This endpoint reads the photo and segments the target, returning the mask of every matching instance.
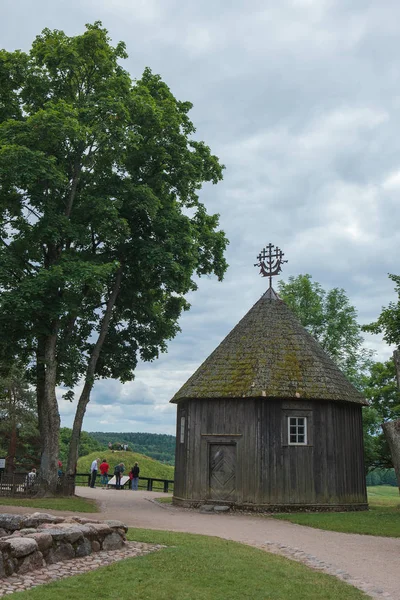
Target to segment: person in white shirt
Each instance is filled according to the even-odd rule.
[[[27,477],[27,483],[28,487],[33,487],[36,479],[36,469],[34,468],[32,468]]]
[[[90,487],[93,488],[95,487],[96,478],[97,476],[98,464],[100,461],[100,459],[98,458],[94,460],[91,465],[91,472]]]

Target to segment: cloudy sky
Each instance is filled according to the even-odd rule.
[[[202,198],[210,212],[218,212],[230,243],[227,257],[230,267],[223,283],[205,278],[191,299],[192,309],[181,320],[182,332],[170,345],[168,353],[152,364],[140,365],[134,382],[123,386],[115,381],[97,382],[83,425],[86,430],[175,433],[175,408],[168,400],[267,288],[253,264],[260,249],[270,241],[282,247],[288,260],[282,277],[308,272],[325,287],[343,286],[358,311],[362,324],[378,317],[381,307],[396,298],[386,273],[400,273],[398,260],[400,243],[400,62],[399,57],[400,5],[397,1],[341,0],[231,0],[227,2],[179,0],[1,0],[0,47],[28,50],[33,39],[44,27],[63,30],[70,35],[83,33],[85,23],[101,20],[115,42],[125,40],[129,56],[123,67],[138,78],[146,65],[161,75],[177,98],[193,102],[192,118],[198,134],[227,167],[223,183],[203,189]],[[381,359],[389,356],[389,350],[377,336],[366,340]],[[63,426],[71,425],[75,406],[60,400]]]

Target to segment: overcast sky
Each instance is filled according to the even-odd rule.
[[[223,183],[205,188],[200,196],[210,212],[220,212],[221,224],[230,241],[227,257],[230,266],[224,282],[202,279],[198,291],[191,296],[192,310],[181,319],[182,332],[169,346],[168,354],[151,364],[138,367],[135,381],[124,386],[112,380],[97,383],[83,424],[87,431],[143,431],[175,434],[175,406],[168,403],[171,397],[264,292],[267,284],[253,264],[261,248],[270,242],[280,246],[289,262],[284,269],[283,278],[308,272],[326,288],[343,286],[358,311],[360,322],[371,322],[395,295],[387,273],[399,273],[400,218],[400,63],[399,59],[400,5],[397,1],[326,0],[231,0],[227,2],[180,0],[1,0],[0,47],[29,50],[33,38],[45,27],[64,30],[69,36],[83,33],[85,23],[101,20],[115,42],[125,40],[129,57],[123,64],[133,78],[140,77],[146,65],[161,75],[178,99],[193,101],[192,117],[199,138],[204,140],[226,166]],[[70,427],[76,407],[60,399],[62,424]],[[389,356],[389,350],[377,336],[367,338],[381,360]]]

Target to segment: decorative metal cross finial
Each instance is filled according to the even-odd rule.
[[[260,253],[257,258],[259,262],[253,265],[260,267],[260,274],[264,277],[269,277],[269,282],[271,288],[272,286],[272,276],[278,275],[282,271],[281,265],[288,262],[287,260],[283,260],[284,253],[279,248],[274,246],[273,244],[269,243],[269,245],[263,249]]]

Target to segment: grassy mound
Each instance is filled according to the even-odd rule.
[[[135,462],[138,462],[140,470],[140,477],[156,478],[174,480],[174,467],[169,465],[163,464],[156,460],[134,452],[126,451],[113,451],[107,450],[100,453],[96,452],[79,458],[77,468],[77,473],[89,473],[91,464],[94,459],[98,458],[102,461],[104,457],[110,466],[109,474],[113,474],[115,465],[123,462],[125,466],[125,474],[128,474]]]

